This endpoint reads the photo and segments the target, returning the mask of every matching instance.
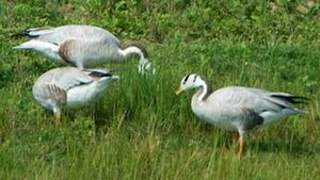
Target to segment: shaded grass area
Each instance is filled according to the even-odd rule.
[[[201,1],[197,3],[186,1],[173,1],[177,4],[163,3],[146,5],[138,1],[89,1],[83,4],[76,1],[60,1],[55,4],[35,0],[28,3],[3,1],[0,13],[7,15],[1,18],[0,57],[0,179],[133,179],[210,179],[219,177],[225,179],[246,179],[250,178],[265,179],[316,179],[319,175],[320,152],[319,109],[319,67],[320,69],[318,42],[317,17],[316,5],[306,14],[299,13],[296,9],[300,4],[277,4],[279,10],[271,15],[269,10],[260,10],[256,7],[271,6],[257,3],[250,16],[241,10],[247,3],[212,1],[216,3]],[[112,86],[97,104],[84,108],[64,113],[63,124],[59,127],[55,127],[52,122],[53,118],[49,112],[45,112],[33,99],[31,89],[36,78],[49,69],[57,66],[37,54],[28,52],[15,52],[11,48],[23,40],[12,38],[6,35],[28,27],[48,25],[61,25],[67,23],[85,23],[99,25],[109,29],[125,39],[143,39],[157,71],[155,76],[140,76],[137,72],[135,61],[120,65],[104,65],[111,68],[124,68],[128,70],[119,72],[121,79]],[[254,131],[248,138],[248,145],[245,157],[240,161],[235,157],[236,143],[232,142],[229,133],[200,122],[191,112],[190,103],[191,92],[185,94],[181,97],[176,97],[174,92],[183,76],[191,72],[196,72],[212,80],[214,89],[229,85],[238,85],[254,87],[306,96],[311,99],[303,108],[308,112],[306,115],[291,117],[276,125]],[[273,31],[266,33],[274,26],[282,30],[278,34]],[[212,26],[204,24],[213,18],[216,23]],[[239,33],[232,30],[233,26],[239,26]],[[259,18],[264,22],[259,25],[259,21],[251,19]],[[207,29],[201,25],[211,27]],[[181,17],[179,22],[177,16]]]

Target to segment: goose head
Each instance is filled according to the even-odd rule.
[[[195,74],[189,74],[185,76],[181,79],[180,86],[176,92],[176,95],[178,95],[182,93],[184,91],[192,89],[197,89],[201,87],[206,85],[205,81],[203,80],[202,79],[199,75]]]
[[[120,49],[120,53],[125,57],[128,57],[134,55],[138,55],[139,59],[139,63],[138,68],[139,73],[143,74],[146,72],[150,72],[154,74],[155,73],[155,69],[152,66],[151,62],[149,61],[149,57],[146,49],[141,45],[137,43],[132,43],[128,45],[126,45],[126,48],[122,49],[124,50]]]
[[[141,52],[140,54],[139,52],[140,57],[140,61],[138,67],[139,74],[140,73],[144,74],[146,70],[147,71],[150,72],[150,70],[153,74],[155,71],[155,70],[152,66],[151,62],[149,60],[149,56],[147,51],[143,46],[139,45],[136,44],[135,46],[139,48]]]

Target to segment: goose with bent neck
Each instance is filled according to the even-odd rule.
[[[146,71],[154,71],[148,59],[147,53],[144,48],[134,45],[122,50],[120,41],[112,34],[110,32],[98,27],[85,25],[67,25],[53,28],[32,28],[23,33],[19,34],[31,39],[17,46],[13,49],[29,50],[38,52],[44,55],[54,62],[59,64],[76,66],[81,69],[104,63],[117,62],[123,62],[123,60],[128,58],[132,54],[137,54],[140,58],[138,69],[140,73],[144,73]]]
[[[272,92],[261,89],[245,87],[235,86],[224,87],[213,92],[211,90],[210,85],[197,74],[188,74],[181,80],[179,88],[176,93],[177,95],[186,90],[193,89],[197,89],[197,92],[193,95],[191,104],[193,112],[202,120],[203,120],[218,127],[236,132],[240,146],[238,154],[239,158],[241,158],[244,147],[244,136],[255,127],[267,125],[280,120],[291,115],[301,114],[301,113],[305,112],[293,106],[295,104],[305,102],[306,98],[281,92]]]

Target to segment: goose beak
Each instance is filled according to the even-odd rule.
[[[112,80],[119,80],[120,79],[119,76],[115,75],[113,75],[112,78]]]
[[[181,94],[183,90],[179,87],[176,92],[176,95],[180,95]]]

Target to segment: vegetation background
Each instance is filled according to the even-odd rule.
[[[118,1],[114,0],[1,0],[0,5],[0,179],[250,179],[319,179],[320,169],[319,91],[320,53],[320,5],[317,1],[285,0],[264,1],[254,0],[122,0]],[[52,122],[53,118],[51,114],[43,110],[33,99],[31,91],[34,80],[47,70],[56,66],[37,53],[12,51],[12,47],[24,41],[10,36],[27,28],[47,26],[58,26],[66,24],[87,24],[99,26],[112,32],[122,40],[139,40],[149,49],[150,58],[157,70],[157,74],[153,76],[140,76],[137,72],[137,60],[120,65],[104,65],[108,67],[120,66],[127,69],[119,73],[121,80],[113,85],[101,100],[95,105],[65,113],[62,126],[55,127]],[[291,117],[274,126],[257,130],[250,135],[245,156],[240,162],[235,155],[236,144],[231,141],[230,134],[199,121],[191,111],[190,104],[191,93],[186,93],[181,97],[176,97],[174,91],[183,76],[190,72],[196,72],[212,80],[215,88],[231,85],[238,85],[269,89],[275,91],[284,91],[309,97],[311,101],[303,108],[310,113],[303,116]]]

